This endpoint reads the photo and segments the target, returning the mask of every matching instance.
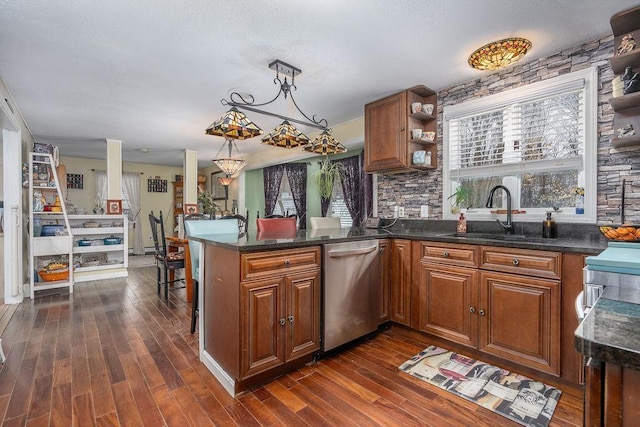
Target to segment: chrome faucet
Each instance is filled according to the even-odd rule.
[[[506,223],[503,222],[496,218],[496,222],[500,224],[505,230],[505,234],[513,234],[514,230],[512,222],[511,197],[509,189],[503,185],[495,185],[490,191],[486,204],[487,208],[493,208],[493,200],[494,194],[497,189],[502,189],[506,193],[507,201],[507,216]]]

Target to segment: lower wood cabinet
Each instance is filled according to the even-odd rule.
[[[242,348],[243,352],[241,376],[245,378],[268,370],[313,352],[319,350],[320,282],[320,274],[318,270],[289,274],[256,280],[242,282],[241,305],[242,319],[240,329],[243,333]]]
[[[391,306],[390,315],[391,320],[397,323],[409,326],[411,321],[411,240],[394,239],[392,247],[391,264],[391,273],[392,277],[391,282],[390,305]]]
[[[480,333],[479,350],[554,375],[560,375],[560,281],[483,271],[480,274],[480,299],[476,313],[480,322]]]
[[[379,247],[380,272],[381,276],[380,298],[380,302],[379,325],[389,320],[390,320],[390,302],[391,270],[392,247],[390,239],[382,239],[378,241]]]
[[[427,242],[415,242],[413,247],[418,256],[414,263],[414,291],[412,315],[412,327],[447,340],[554,375],[560,375],[560,354],[561,340],[560,323],[561,282],[546,277],[558,277],[561,264],[561,254],[548,252],[463,245]]]

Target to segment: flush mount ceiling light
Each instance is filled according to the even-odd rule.
[[[470,66],[479,70],[493,70],[505,67],[519,60],[528,52],[532,45],[529,40],[522,38],[508,38],[484,45],[475,51],[469,56],[468,61]]]
[[[282,119],[284,122],[262,139],[263,143],[279,147],[290,148],[302,145],[307,146],[310,140],[291,123],[317,128],[326,133],[330,132],[327,119],[317,119],[314,114],[311,118],[301,110],[294,98],[292,91],[298,90],[295,84],[295,76],[301,74],[300,69],[276,59],[268,67],[277,73],[273,83],[279,86],[279,90],[272,100],[261,103],[256,102],[251,94],[235,92],[230,93],[229,100],[222,98],[221,103],[232,108],[206,130],[206,134],[222,136],[235,139],[244,139],[262,134],[260,128],[248,119],[240,110],[245,110]],[[282,95],[285,99],[290,98],[297,111],[301,114],[304,119],[298,119],[271,112],[260,108],[272,103],[278,99]],[[242,118],[256,128],[245,128]],[[284,74],[284,81],[279,77]],[[240,120],[235,116],[242,115]],[[235,122],[241,124],[235,127]],[[234,119],[227,118],[232,115]]]

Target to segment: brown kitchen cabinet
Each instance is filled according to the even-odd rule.
[[[379,325],[389,320],[390,320],[390,296],[391,274],[391,265],[392,245],[390,239],[381,239],[378,241],[379,249],[381,282],[380,291],[380,302]]]
[[[614,136],[611,140],[613,147],[640,146],[640,91],[610,98],[609,102],[614,112]],[[640,6],[635,7],[618,13],[611,18],[610,22],[614,38],[614,55],[609,59],[612,70],[616,76],[624,74],[626,67],[632,67],[633,72],[640,72],[640,47],[622,54],[616,54],[624,36],[633,33],[635,40],[640,40]],[[621,137],[617,137],[617,129],[630,124],[635,128],[635,135]]]
[[[390,316],[391,320],[397,323],[409,326],[411,321],[411,240],[394,239],[392,244],[391,267],[391,274],[392,278],[391,282],[390,305]]]
[[[234,382],[235,393],[270,380],[288,371],[311,361],[315,352],[320,348],[321,273],[321,255],[319,246],[258,252],[241,253],[235,250],[212,245],[205,245],[203,300],[202,320],[205,324],[203,342],[204,349]]]
[[[173,189],[173,204],[174,220],[173,229],[176,229],[178,225],[178,216],[182,215],[184,211],[184,189],[183,187],[184,181],[172,181]],[[198,175],[198,191],[206,191],[206,183],[207,177],[204,175]]]
[[[429,242],[414,242],[414,252],[418,252],[415,270],[414,292],[418,294],[413,300],[412,327],[453,342],[557,376],[560,372],[560,292],[561,254],[553,252]]]
[[[319,319],[320,295],[319,270],[314,268],[307,272],[289,274],[285,272],[274,277],[243,282],[241,299],[243,318],[241,322],[243,357],[241,375],[244,378],[269,370],[319,350]]]
[[[365,105],[365,171],[369,173],[394,173],[415,170],[424,171],[437,168],[437,96],[435,92],[425,86],[420,85]],[[431,151],[431,163],[427,165],[413,165],[413,153],[418,150]],[[415,102],[434,104],[434,110],[432,114],[427,114],[423,112],[411,113],[411,104]],[[412,129],[418,129],[435,132],[436,136],[432,142],[428,142],[421,139],[412,137]]]

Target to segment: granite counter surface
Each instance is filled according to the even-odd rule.
[[[570,253],[597,254],[607,247],[607,241],[598,234],[584,234],[553,239],[544,239],[540,237],[510,238],[505,240],[503,234],[495,232],[495,238],[489,238],[472,233],[462,236],[456,236],[454,230],[448,229],[415,229],[403,227],[394,227],[387,229],[369,229],[357,227],[333,229],[299,230],[296,234],[284,235],[272,235],[251,231],[237,235],[198,235],[193,238],[202,242],[237,250],[241,252],[283,249],[359,240],[390,238],[464,244],[498,246],[563,252]]]
[[[618,364],[624,367],[639,370],[640,366],[640,290],[629,291],[614,287],[607,287],[601,297],[587,314],[575,332],[575,346],[577,350],[586,356],[600,361]]]

